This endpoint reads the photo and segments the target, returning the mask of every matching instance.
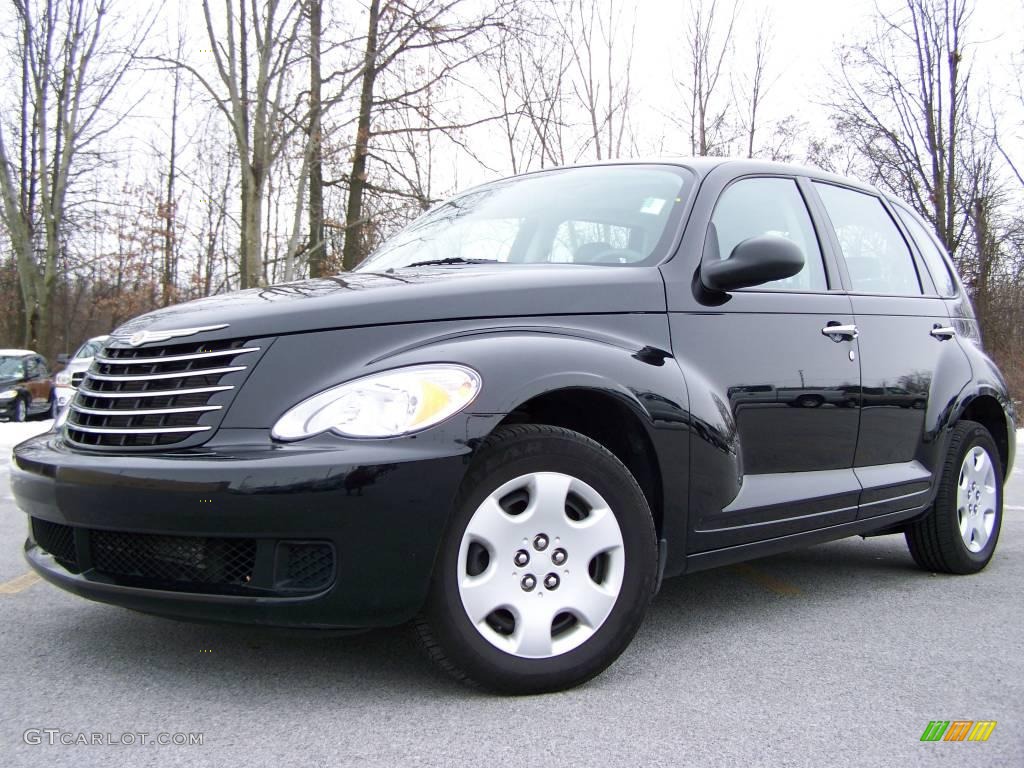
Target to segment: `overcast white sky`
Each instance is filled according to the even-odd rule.
[[[837,59],[836,52],[841,45],[862,40],[870,29],[877,9],[903,6],[901,0],[736,0],[742,11],[736,37],[737,64],[742,68],[755,36],[754,24],[768,11],[774,33],[768,65],[769,79],[774,81],[765,104],[769,119],[794,114],[809,123],[816,132],[827,133],[827,115],[820,105],[829,95],[830,73]],[[677,98],[670,80],[674,62],[684,55],[683,27],[688,4],[685,0],[638,0],[636,64],[638,75],[634,80],[646,101],[654,105]],[[978,0],[972,26],[972,42],[985,44],[976,60],[975,78],[990,83],[998,94],[1017,89],[1011,69],[1013,57],[1020,57],[1024,48],[1024,0]]]

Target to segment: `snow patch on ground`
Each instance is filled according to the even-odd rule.
[[[15,445],[31,437],[49,430],[53,423],[52,419],[41,421],[29,421],[21,423],[11,422],[0,422],[0,501],[12,500],[9,479],[9,470],[12,450]]]
[[[1017,430],[1017,447],[1015,465],[1012,474],[1024,476],[1024,428]]]

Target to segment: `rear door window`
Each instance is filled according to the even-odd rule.
[[[854,291],[895,295],[921,295],[922,289],[909,246],[880,200],[876,196],[826,183],[815,182],[815,186],[822,200],[840,245]]]

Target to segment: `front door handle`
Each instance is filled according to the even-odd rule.
[[[955,328],[948,326],[941,326],[940,324],[936,324],[930,331],[930,335],[939,340],[945,340],[953,338],[956,335]]]
[[[842,325],[837,323],[833,324],[829,323],[821,331],[823,335],[830,337],[832,340],[838,342],[847,339],[853,340],[859,337],[859,331],[856,325]]]

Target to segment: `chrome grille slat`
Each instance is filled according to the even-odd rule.
[[[156,415],[180,413],[205,412],[221,410],[223,406],[219,405],[147,409],[138,410],[118,409],[96,409],[83,407],[72,403],[71,408],[78,412],[92,415],[111,416]]]
[[[164,344],[152,343],[143,349],[125,346],[116,338],[96,356],[80,384],[72,401],[63,430],[64,439],[71,445],[86,448],[129,451],[160,448],[177,444],[184,446],[198,445],[216,429],[237,388],[238,379],[232,384],[224,383],[225,378],[244,374],[257,358],[263,344],[247,344],[242,338],[210,341],[194,340]]]
[[[237,355],[259,351],[260,347],[245,347],[247,348],[231,349],[221,351],[205,352],[186,355],[178,355],[159,357],[135,358],[109,358],[98,355],[93,359],[101,364],[114,365],[125,365],[158,364]]]
[[[147,391],[139,392],[101,392],[89,389],[83,386],[78,389],[82,394],[90,397],[107,398],[111,399],[124,398],[168,397],[191,394],[211,393],[235,389],[233,385],[220,385],[211,387],[189,388],[184,388],[176,390]]]
[[[188,378],[212,375],[220,375],[245,370],[248,366],[230,366],[226,367],[207,369],[196,369],[172,373],[154,374],[120,375],[99,374],[90,370],[88,377],[93,380],[104,381],[124,381],[128,382],[139,381],[164,380],[178,378]]]
[[[178,427],[144,428],[126,428],[122,429],[114,428],[98,428],[79,425],[75,424],[72,428],[79,431],[87,432],[93,434],[107,434],[130,435],[176,433],[193,433],[211,430],[212,426]]]

